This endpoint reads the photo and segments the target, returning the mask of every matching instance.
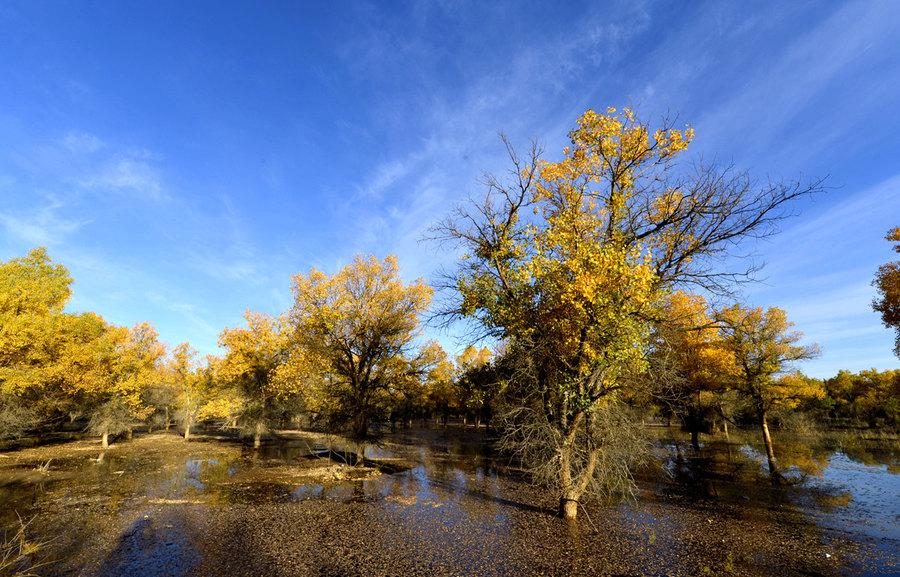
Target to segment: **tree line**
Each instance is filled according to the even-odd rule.
[[[695,133],[666,120],[654,128],[628,108],[588,111],[579,118],[560,161],[548,162],[535,144],[523,158],[504,138],[512,165],[507,178],[486,176],[484,197],[460,206],[432,229],[432,240],[449,244],[461,254],[456,267],[441,272],[434,288],[421,280],[403,283],[396,257],[359,256],[331,276],[315,269],[292,278],[293,305],[279,316],[247,311],[244,325],[221,331],[221,354],[200,359],[187,342],[167,350],[149,323],[127,328],[110,325],[97,314],[65,312],[72,285],[68,272],[41,248],[0,265],[0,427],[6,437],[82,421],[107,444],[110,435],[127,434],[138,424],[167,429],[176,421],[186,440],[198,422],[213,421],[245,431],[256,447],[272,426],[310,427],[364,437],[377,425],[400,425],[421,418],[490,424],[501,433],[499,445],[558,495],[560,516],[575,519],[579,504],[588,496],[629,492],[633,467],[647,450],[638,423],[650,412],[679,419],[694,437],[714,426],[751,420],[763,438],[773,481],[780,477],[769,428],[784,412],[800,408],[824,418],[896,425],[898,372],[845,374],[824,381],[807,378],[793,365],[818,354],[816,345],[804,344],[783,310],[734,304],[739,284],[751,280],[758,267],[744,258],[745,241],[773,235],[796,201],[821,189],[822,182],[759,182],[734,167],[683,161]],[[473,343],[496,343],[493,350],[473,344],[452,360],[437,342],[423,341],[424,317],[438,326],[464,324]],[[447,297],[432,307],[435,288]]]

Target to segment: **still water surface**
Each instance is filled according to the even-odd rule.
[[[510,508],[527,508],[502,480],[511,473],[492,453],[480,434],[456,435],[445,431],[413,430],[364,447],[339,444],[335,439],[290,438],[268,443],[256,454],[234,443],[198,442],[186,447],[172,444],[173,450],[129,450],[124,442],[96,463],[96,452],[60,450],[45,472],[35,472],[33,463],[16,459],[14,452],[0,461],[0,522],[9,523],[17,516],[37,519],[35,526],[51,544],[73,546],[82,541],[78,533],[91,533],[114,517],[141,506],[216,505],[319,501],[374,503],[387,523],[404,522],[424,539],[442,538],[453,527],[464,526],[468,539],[457,544],[456,567],[465,574],[467,561],[479,558],[479,551],[465,549],[507,539],[511,533]],[[896,442],[782,442],[776,449],[794,484],[775,493],[764,480],[764,458],[752,437],[706,442],[697,453],[679,431],[663,431],[656,442],[656,462],[639,473],[639,500],[666,493],[738,503],[774,503],[794,507],[818,527],[838,531],[861,543],[868,543],[896,561],[900,534],[900,458]],[[149,555],[169,559],[159,574],[187,572],[199,561],[188,540],[174,525],[161,543],[146,535],[130,556]],[[351,459],[362,450],[368,463],[380,468],[383,474],[363,480],[305,477],[296,472]],[[649,513],[629,504],[619,506],[621,518],[645,527],[657,549],[667,546],[667,528],[678,521]],[[117,573],[140,570],[140,559],[126,558],[115,566]],[[60,526],[51,520],[84,510],[82,522]],[[143,536],[148,530],[139,519],[128,531]],[[331,460],[313,457],[325,447],[332,448]],[[876,565],[874,574],[890,574]],[[172,436],[165,442],[178,443]]]

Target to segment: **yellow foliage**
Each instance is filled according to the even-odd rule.
[[[702,296],[677,291],[668,296],[663,307],[665,321],[659,324],[660,337],[665,341],[666,350],[673,358],[675,367],[682,379],[681,385],[693,391],[710,393],[723,392],[728,388],[728,379],[737,372],[737,367],[734,355],[726,348],[715,322],[709,315],[706,301]]]
[[[282,319],[248,310],[245,314],[246,327],[222,330],[218,343],[226,350],[225,356],[214,365],[215,378],[220,384],[233,389],[225,398],[240,398],[243,402],[240,413],[245,419],[258,424],[268,418],[274,402],[300,392],[300,379],[305,366],[297,354],[291,354],[289,334]],[[223,406],[213,405],[211,409],[227,407],[232,401],[220,401]]]
[[[475,316],[502,336],[523,342],[540,341],[545,354],[559,364],[574,382],[590,378],[595,391],[613,388],[621,374],[644,367],[644,346],[649,336],[651,317],[660,298],[661,284],[656,272],[654,252],[666,259],[688,240],[689,234],[648,235],[645,241],[630,234],[634,209],[636,182],[686,148],[693,138],[693,130],[665,129],[652,134],[648,126],[637,121],[633,110],[609,108],[604,115],[588,109],[580,118],[561,162],[537,162],[534,174],[525,169],[522,179],[532,184],[531,202],[536,218],[522,226],[515,208],[504,218],[489,217],[479,244],[466,262],[467,273],[458,278],[463,314]],[[664,221],[685,203],[679,191],[666,190],[650,202],[649,221]]]
[[[293,278],[294,305],[290,313],[293,339],[306,358],[312,360],[323,376],[320,382],[321,406],[330,413],[352,413],[354,434],[364,435],[369,415],[389,392],[389,388],[405,386],[428,365],[427,357],[436,351],[426,349],[416,358],[408,358],[407,354],[419,330],[419,315],[427,309],[434,290],[421,279],[407,285],[401,280],[396,256],[389,256],[382,261],[374,257],[358,257],[331,277],[313,268],[307,275],[299,274]]]
[[[456,359],[461,372],[471,368],[479,368],[489,363],[493,355],[489,348],[484,347],[480,349],[469,344],[464,350]]]
[[[798,372],[785,374],[785,370],[794,362],[814,357],[819,353],[816,345],[799,345],[803,333],[792,330],[793,324],[788,319],[784,310],[774,307],[765,310],[761,308],[745,308],[738,305],[733,305],[718,312],[717,319],[722,326],[721,330],[725,348],[734,356],[736,370],[730,377],[730,384],[753,401],[757,410],[763,412],[779,407],[793,408],[804,398],[823,398],[824,392],[821,381],[805,377]]]
[[[208,419],[219,419],[229,421],[236,418],[240,413],[245,403],[244,399],[230,390],[226,390],[202,405],[197,412],[197,420],[202,421]]]
[[[52,263],[45,249],[32,250],[26,257],[0,264],[0,392],[28,397],[46,406],[47,411],[72,410],[78,402],[87,401],[96,405],[115,399],[125,404],[136,418],[147,413],[140,400],[140,392],[152,380],[164,351],[152,326],[144,322],[130,329],[110,325],[95,313],[72,314],[62,311],[71,294],[71,278],[63,266]]]
[[[895,330],[895,343],[894,352],[900,358],[900,261],[891,261],[880,266],[873,282],[877,293],[873,305],[874,310],[881,314],[884,325]],[[900,226],[891,230],[886,237],[886,240],[893,242],[895,252],[900,253]]]

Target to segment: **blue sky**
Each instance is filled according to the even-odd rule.
[[[119,325],[151,320],[170,344],[188,340],[205,354],[215,352],[218,331],[239,324],[245,308],[277,313],[290,305],[290,276],[313,266],[332,272],[356,253],[397,254],[406,278],[427,277],[453,257],[420,240],[429,225],[465,196],[480,193],[476,180],[483,171],[505,170],[500,130],[523,147],[534,137],[556,158],[575,119],[586,107],[633,105],[643,117],[676,114],[697,129],[692,154],[734,163],[762,179],[828,176],[829,192],[802,204],[781,235],[759,246],[766,281],[743,290],[749,304],[783,307],[824,354],[803,369],[823,377],[841,368],[896,367],[891,334],[870,309],[872,276],[879,264],[893,258],[883,234],[900,223],[900,13],[895,2],[564,2],[529,3],[444,1],[372,4],[360,2],[28,2],[0,3],[0,260],[43,244],[76,278],[71,310],[95,310]]]

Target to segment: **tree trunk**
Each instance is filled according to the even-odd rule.
[[[568,521],[573,521],[577,518],[578,506],[578,502],[576,499],[566,496],[560,497],[559,516]]]
[[[699,438],[699,433],[695,426],[691,431],[691,445],[696,451],[700,451]]]
[[[463,429],[467,427],[467,416],[465,413],[462,418]]]
[[[362,467],[365,466],[365,443],[358,443],[356,446],[356,462],[353,464],[358,467]]]
[[[165,431],[168,432],[170,428],[170,422],[169,409],[167,405],[165,408]]]
[[[128,440],[132,440],[133,438],[133,428],[128,426],[126,434],[126,439]]]
[[[108,438],[108,431],[104,431],[102,434],[101,443],[101,445],[103,449],[107,449],[109,447]]]
[[[767,422],[767,416],[764,410],[760,412],[759,419],[766,451],[770,475],[773,481],[776,482],[780,479],[780,475]]]
[[[571,475],[571,448],[567,442],[560,448],[560,486],[561,492],[558,515],[567,520],[574,520],[577,516],[578,495],[574,493]]]
[[[723,419],[724,431],[724,433],[726,440],[730,440],[729,434],[728,421],[727,419]]]
[[[189,440],[191,431],[191,424],[189,420],[188,419],[185,423],[184,440],[187,441]]]
[[[253,446],[255,450],[259,449],[261,445],[261,437],[263,430],[263,425],[262,421],[258,421],[255,428],[254,441]]]
[[[358,439],[367,437],[368,427],[368,416],[363,413],[359,413],[354,419],[353,428],[353,433],[354,437]]]
[[[564,441],[560,451],[560,487],[561,491],[559,515],[569,521],[574,521],[577,517],[579,500],[583,496],[589,485],[599,460],[600,453],[599,449],[592,449],[587,462],[577,478],[573,478],[571,466],[572,448],[578,429],[584,417],[583,412],[574,416],[566,432]]]

